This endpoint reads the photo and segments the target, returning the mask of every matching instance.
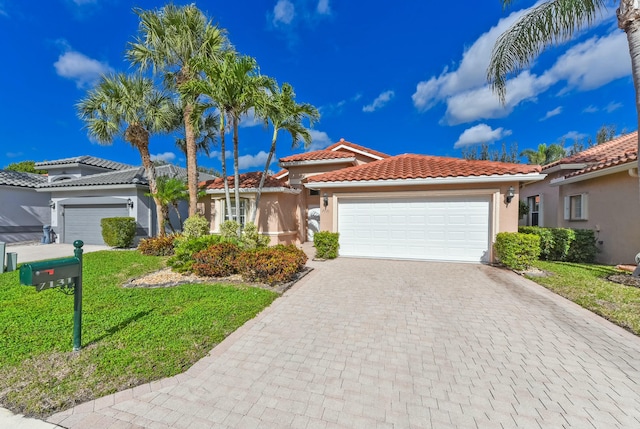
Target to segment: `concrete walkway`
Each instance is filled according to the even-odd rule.
[[[476,428],[640,428],[640,339],[513,273],[481,265],[375,260],[340,259],[317,264],[317,268],[256,318],[237,331],[185,373],[92,401],[49,417],[48,421],[69,428]]]
[[[66,257],[73,257],[75,247],[71,244],[40,244],[35,243],[31,244],[7,244],[6,249],[7,253],[12,252],[17,253],[17,260],[18,264],[35,261]],[[108,250],[112,248],[104,245],[93,245],[85,244],[83,247],[83,253],[87,253],[102,250]]]

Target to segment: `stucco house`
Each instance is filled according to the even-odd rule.
[[[635,255],[640,252],[640,224],[637,217],[640,212],[640,191],[638,173],[638,133],[634,132],[567,157],[548,165],[543,166],[542,171],[546,176],[545,180],[529,183],[523,181],[520,191],[520,199],[529,205],[529,214],[520,220],[520,225],[535,225],[547,227],[562,227],[578,229],[593,229],[596,233],[599,252],[596,257],[597,262],[608,264],[633,263]]]
[[[257,221],[260,231],[271,236],[272,243],[304,242],[311,239],[315,230],[340,232],[340,254],[344,256],[475,262],[488,262],[494,259],[492,247],[496,233],[504,231],[516,232],[518,225],[518,190],[521,182],[532,182],[543,178],[539,166],[468,160],[421,155],[404,155],[392,156],[342,140],[326,149],[280,158],[281,171],[269,178],[268,190],[261,199],[259,207],[255,207],[255,190],[259,176],[246,175],[240,179],[245,214],[257,209]],[[211,222],[211,230],[215,232],[224,216],[224,196],[221,179],[205,184],[207,195],[200,200],[200,207]],[[234,179],[228,178],[231,188]]]
[[[12,243],[17,242],[40,241],[43,235],[43,226],[51,223],[51,215],[49,206],[50,194],[35,192],[36,187],[47,182],[47,176],[43,175],[4,170],[0,170],[0,242]]]
[[[101,233],[101,219],[107,217],[134,217],[137,223],[136,242],[143,238],[156,235],[158,228],[156,221],[156,208],[152,197],[148,196],[149,188],[144,168],[120,163],[91,156],[80,156],[50,161],[37,162],[34,168],[47,171],[48,175],[10,174],[3,171],[0,177],[3,204],[0,210],[2,221],[0,231],[6,242],[29,241],[39,241],[42,236],[43,226],[50,225],[57,243],[72,243],[79,238],[87,244],[104,244]],[[156,174],[182,178],[187,178],[185,169],[170,165],[156,166]],[[178,217],[172,211],[170,221],[179,229]],[[187,206],[185,202],[180,208],[184,219],[187,214]],[[200,180],[212,179],[211,175],[200,173]]]

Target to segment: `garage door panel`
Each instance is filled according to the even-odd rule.
[[[489,197],[459,197],[443,198],[376,198],[361,200],[339,198],[338,203],[338,229],[340,233],[340,253],[345,256],[382,257],[414,259],[466,261],[479,262],[488,256],[489,238]]]
[[[76,205],[64,207],[64,236],[63,241],[66,243],[72,243],[76,240],[81,240],[86,244],[105,244],[102,238],[101,219],[112,217],[125,217],[129,215],[126,205],[115,205]]]

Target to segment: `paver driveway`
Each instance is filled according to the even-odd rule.
[[[317,264],[318,268],[253,321],[235,333],[185,374],[96,400],[50,417],[49,421],[70,428],[224,428],[481,428],[640,427],[640,339],[512,273],[482,265],[376,260],[340,259]]]

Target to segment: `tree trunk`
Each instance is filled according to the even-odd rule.
[[[197,211],[198,189],[197,153],[197,149],[195,139],[195,135],[191,117],[193,110],[193,105],[189,102],[185,100],[183,117],[185,130],[185,137],[187,161],[187,178],[189,198],[189,208],[188,212],[189,216],[195,215]]]
[[[155,166],[151,160],[148,148],[148,139],[147,143],[139,145],[138,147],[149,184],[150,192],[156,205],[156,213],[158,229],[158,233],[161,237],[165,235],[165,210],[163,205],[158,196],[158,191],[156,179]]]
[[[624,30],[627,36],[632,66],[632,74],[635,91],[636,111],[638,124],[640,128],[640,5],[637,0],[621,0],[619,9],[617,11],[618,24],[621,29]],[[640,152],[640,134],[639,132],[638,144],[638,148]],[[640,157],[637,164],[640,168]]]
[[[232,114],[233,128],[233,137],[234,171],[234,187],[235,209],[235,218],[236,222],[240,223],[240,201],[239,190],[240,186],[239,179],[239,159],[238,136],[238,118],[236,114]],[[237,233],[239,238],[241,235],[241,228],[239,228]]]
[[[226,156],[225,133],[225,115],[223,111],[221,111],[220,120],[220,135],[221,141],[222,161],[222,173],[223,183],[225,195],[225,203],[227,214],[228,219],[232,221],[232,214],[230,200],[230,193],[227,178]]]
[[[268,173],[268,169],[276,149],[276,142],[279,129],[274,126],[271,148],[266,161],[265,167],[262,174],[256,195],[255,210],[251,213],[251,217],[250,222],[255,224],[255,221],[261,197],[262,190]]]

